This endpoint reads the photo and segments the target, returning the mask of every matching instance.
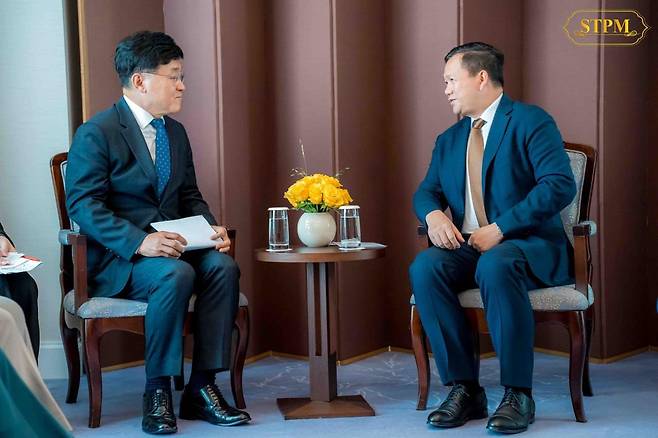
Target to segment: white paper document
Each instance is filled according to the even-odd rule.
[[[211,240],[211,236],[215,234],[214,230],[202,215],[190,217],[175,220],[156,222],[149,224],[158,231],[175,232],[184,237],[188,244],[185,247],[186,251],[195,250],[214,247],[218,241]]]
[[[0,275],[27,272],[31,271],[42,263],[39,259],[16,252],[10,252],[4,260],[9,263],[0,266]]]

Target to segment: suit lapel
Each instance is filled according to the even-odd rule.
[[[483,158],[482,176],[483,194],[486,194],[486,177],[488,169],[499,148],[511,117],[512,106],[512,102],[504,93],[495,114],[491,128],[488,136]]]
[[[121,97],[115,106],[119,114],[119,121],[122,127],[121,133],[143,171],[151,183],[157,194],[157,176],[155,170],[154,164],[149,152],[142,133],[133,115],[124,99]]]
[[[455,144],[453,151],[453,155],[452,159],[447,161],[449,162],[452,168],[454,162],[453,170],[455,174],[453,180],[455,183],[457,192],[460,196],[462,200],[462,212],[464,211],[465,205],[465,188],[466,166],[466,161],[468,137],[470,132],[470,117],[464,117],[460,122],[461,124],[456,135]]]

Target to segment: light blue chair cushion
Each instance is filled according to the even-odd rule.
[[[76,315],[84,319],[97,318],[110,318],[125,317],[144,316],[149,303],[121,298],[93,297],[81,305]],[[74,301],[74,292],[70,291],[64,298],[64,308],[68,313],[75,314]],[[248,306],[248,298],[242,293],[240,293],[239,300],[239,306],[244,307]],[[190,300],[188,310],[193,311],[197,295],[193,295]]]
[[[594,301],[594,294],[591,286],[588,286],[588,297],[586,297],[580,292],[575,289],[575,284],[552,287],[532,290],[528,292],[531,304],[534,310],[545,311],[575,311],[586,310]],[[483,308],[483,304],[479,289],[470,289],[463,292],[459,293],[458,297],[462,307],[467,308]],[[415,296],[411,294],[410,304],[415,305]]]

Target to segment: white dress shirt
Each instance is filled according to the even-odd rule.
[[[153,162],[155,162],[155,158],[156,150],[155,152],[156,131],[155,127],[150,123],[154,118],[150,113],[131,100],[125,95],[123,97],[135,118],[145,140],[148,150]]]
[[[468,159],[466,163],[465,206],[464,220],[461,230],[462,234],[471,234],[475,231],[480,228],[475,211],[471,194],[470,179],[469,180]],[[489,107],[483,112],[479,118],[483,119],[486,122],[482,128],[481,128],[483,139],[484,148],[486,149],[488,135],[491,128],[494,117],[502,97],[502,92],[499,97],[493,101]],[[471,127],[475,118],[470,117]]]

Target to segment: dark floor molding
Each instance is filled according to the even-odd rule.
[[[590,357],[590,363],[599,364],[608,364],[622,360],[627,358],[633,356],[649,351],[656,351],[652,346],[645,347],[630,351],[606,358],[601,359],[601,358]],[[570,354],[560,351],[540,348],[536,347],[534,350],[545,354],[554,355],[568,358]]]
[[[342,366],[351,364],[377,355],[386,352],[399,352],[409,354],[413,354],[413,350],[399,347],[388,346],[345,359],[337,361],[337,365]],[[649,351],[658,352],[658,346],[649,346],[623,353],[607,358],[602,359],[593,357],[590,358],[590,362],[596,364],[608,364]],[[291,354],[270,350],[248,357],[245,361],[245,366],[270,357],[277,357],[308,361],[308,356]],[[103,372],[110,371],[144,365],[144,360],[124,363],[101,368]],[[560,351],[535,347],[534,351],[540,353],[568,358],[570,354]],[[495,352],[489,352],[480,354],[480,359],[485,359],[495,357]],[[191,362],[191,359],[186,357],[185,362]],[[431,352],[429,356],[433,356]]]

